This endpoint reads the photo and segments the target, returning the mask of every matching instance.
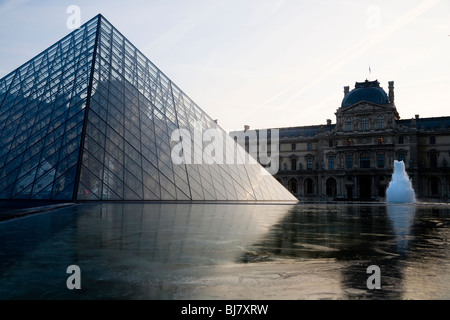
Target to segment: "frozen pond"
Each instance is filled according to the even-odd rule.
[[[0,223],[0,299],[150,299],[154,300],[215,299],[258,299],[276,300],[315,299],[450,299],[450,206],[442,204],[387,205],[382,203],[346,203],[282,205],[268,204],[167,204],[100,203],[76,205]],[[381,289],[368,289],[366,280],[372,275],[366,271],[370,265],[379,266]],[[67,267],[78,265],[80,289],[69,289],[66,282],[73,273],[67,273]]]

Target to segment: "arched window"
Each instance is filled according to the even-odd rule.
[[[290,192],[291,190],[291,193],[296,194],[298,193],[298,185],[296,180],[294,179],[290,179],[288,182],[288,188]]]
[[[440,184],[438,178],[434,177],[432,177],[429,182],[430,184],[430,194],[433,195],[437,195],[439,194]]]
[[[330,197],[331,195],[332,197],[336,196],[336,189],[337,183],[335,179],[333,178],[328,178],[326,182],[326,195]]]
[[[404,140],[403,136],[400,136],[398,140],[399,145],[400,144],[404,144]]]
[[[305,193],[306,195],[310,195],[313,194],[313,180],[311,178],[307,178],[304,183],[304,187]]]

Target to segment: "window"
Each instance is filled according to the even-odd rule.
[[[306,159],[307,163],[307,169],[309,170],[313,169],[313,162],[311,157],[309,157]]]
[[[378,116],[376,122],[377,129],[384,129],[384,121],[383,116]]]
[[[347,119],[345,122],[345,130],[348,131],[352,131],[352,121],[351,119]]]
[[[348,169],[352,169],[353,167],[353,155],[346,155],[346,168]]]
[[[401,135],[398,140],[399,145],[400,144],[404,144],[404,139]]]
[[[377,164],[378,168],[384,168],[385,164],[385,155],[383,154],[378,154],[377,157]]]
[[[333,147],[333,140],[329,140],[328,145],[330,146],[328,147]]]
[[[291,144],[291,149],[292,151],[296,150],[296,144],[294,143]]]
[[[368,130],[368,119],[365,117],[364,116],[361,120],[361,130],[366,131],[364,130]]]
[[[346,144],[347,146],[351,146],[352,144],[352,138],[351,140],[350,138],[346,140]]]
[[[402,161],[405,162],[405,154],[403,153],[399,153],[398,156],[398,161]]]
[[[430,167],[433,168],[437,168],[437,154],[435,153],[430,153]]]
[[[297,181],[293,179],[290,179],[288,183],[289,190],[294,194],[297,194],[298,190],[297,185]]]
[[[367,152],[362,152],[360,156],[360,168],[370,168],[370,154]]]
[[[333,155],[330,155],[328,158],[328,169],[334,169],[334,161],[335,159]]]
[[[435,143],[436,145],[436,140],[435,136],[431,136],[429,139],[429,143],[434,145]]]
[[[333,178],[328,178],[326,182],[326,195],[332,197],[333,197],[336,195],[336,191],[337,183],[335,179]]]
[[[309,141],[307,144],[307,150],[312,150],[312,145]]]
[[[291,159],[291,170],[296,170],[297,166],[297,160],[295,159]]]
[[[378,137],[377,140],[377,144],[379,145],[383,144],[383,137]]]
[[[304,184],[305,190],[305,194],[313,194],[313,180],[310,178],[309,178],[305,180]]]
[[[432,195],[438,195],[439,193],[439,180],[435,177],[434,177],[430,179],[430,190]]]

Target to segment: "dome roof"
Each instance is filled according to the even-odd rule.
[[[345,108],[355,104],[361,101],[366,101],[381,105],[389,103],[389,99],[387,94],[384,89],[379,86],[378,80],[372,81],[365,80],[365,82],[356,82],[354,89],[347,93],[342,101],[341,108]]]

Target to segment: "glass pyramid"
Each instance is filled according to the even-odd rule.
[[[215,129],[225,133],[217,124],[102,16],[98,15],[34,58],[0,80],[0,199],[92,200],[261,201],[297,201],[294,197],[259,164],[188,163],[175,164],[171,157],[171,151],[179,141],[172,141],[171,134],[182,127],[194,136],[199,123],[202,130]],[[235,155],[239,160],[247,155],[237,143]],[[192,139],[193,148],[204,148],[206,143]],[[224,147],[231,137],[225,134]]]

